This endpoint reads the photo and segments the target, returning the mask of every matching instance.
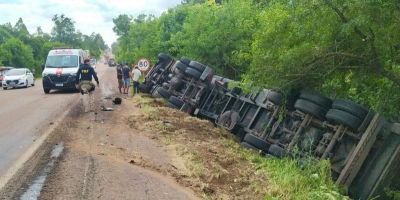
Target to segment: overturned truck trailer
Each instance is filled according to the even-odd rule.
[[[177,60],[166,54],[160,53],[158,63],[147,75],[145,81],[140,87],[143,92],[151,93],[155,97],[161,97],[166,99],[172,107],[197,116],[208,119],[225,128],[237,136],[243,147],[253,149],[265,154],[281,157],[312,157],[330,160],[333,181],[347,189],[350,196],[356,199],[367,199],[375,197],[384,198],[383,191],[387,188],[399,190],[399,180],[395,178],[400,176],[400,125],[388,121],[378,113],[346,99],[338,99],[332,100],[313,91],[305,90],[285,96],[291,96],[285,101],[284,95],[277,91],[265,89],[255,89],[250,93],[243,93],[240,88],[228,88],[230,80],[214,74],[212,68],[199,62],[184,58]]]
[[[277,157],[292,156],[311,156],[321,159],[329,159],[331,163],[332,177],[338,185],[345,187],[354,199],[368,199],[380,195],[386,187],[398,188],[398,181],[400,159],[400,129],[399,124],[386,121],[381,115],[365,109],[348,100],[336,100],[331,103],[329,99],[314,93],[307,91],[302,92],[292,106],[286,104],[284,110],[280,102],[280,97],[276,91],[264,90],[260,92],[246,95],[236,95],[229,92],[222,98],[207,98],[208,101],[203,104],[207,112],[199,112],[207,114],[214,111],[221,114],[215,122],[231,131],[240,138],[242,146],[260,151]],[[324,109],[319,104],[323,105],[323,101],[331,105]],[[225,101],[226,105],[220,105],[212,101]],[[222,94],[210,94],[209,97],[217,96]],[[213,106],[220,107],[216,110]],[[290,106],[293,110],[287,110]]]

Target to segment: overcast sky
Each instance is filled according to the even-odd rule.
[[[68,17],[72,18],[75,22],[75,28],[88,35],[93,32],[100,33],[108,45],[109,45],[116,40],[116,36],[112,30],[113,24],[112,19],[121,14],[126,14],[136,16],[139,14],[153,14],[158,15],[181,2],[181,0],[95,0],[0,0],[0,25],[9,22],[14,25],[20,16],[22,18],[30,33],[36,32],[36,27],[41,26],[44,32],[50,33],[53,25],[51,18],[56,14],[64,14]]]

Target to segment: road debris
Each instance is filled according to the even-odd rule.
[[[101,110],[104,111],[114,111],[114,109],[110,107],[101,106]]]
[[[122,102],[122,98],[118,97],[116,97],[111,101],[116,105],[120,105]]]

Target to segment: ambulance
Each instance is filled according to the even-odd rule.
[[[41,67],[43,67],[42,77],[43,85],[43,89],[44,93],[48,94],[52,90],[67,90],[71,91],[76,90],[75,84],[77,72],[79,68],[83,63],[86,54],[84,50],[80,49],[59,48],[50,50],[47,57],[45,65]]]

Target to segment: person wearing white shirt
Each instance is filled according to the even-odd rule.
[[[137,65],[135,65],[132,71],[132,75],[133,87],[133,95],[139,93],[139,80],[142,74]]]

